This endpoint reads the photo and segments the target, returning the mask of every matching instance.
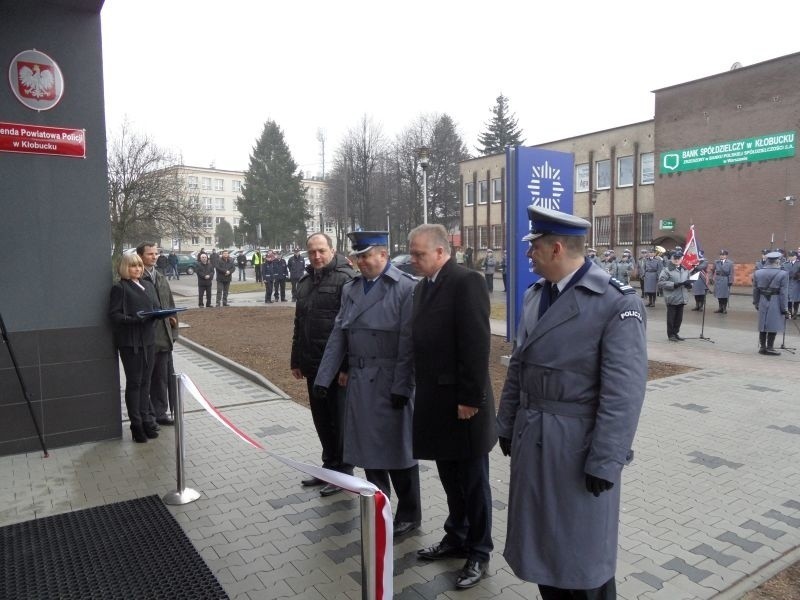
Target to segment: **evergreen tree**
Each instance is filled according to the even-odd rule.
[[[241,194],[237,201],[237,207],[242,215],[240,230],[247,233],[250,239],[255,241],[258,223],[261,225],[261,242],[271,247],[277,247],[305,241],[305,221],[309,217],[302,177],[286,143],[281,129],[274,121],[270,120],[265,123],[263,132],[252,153]]]
[[[228,248],[234,244],[234,232],[230,223],[223,219],[220,223],[216,225],[215,232],[218,247],[223,248]]]
[[[431,158],[428,177],[429,211],[429,222],[442,223],[449,231],[460,221],[459,189],[460,185],[459,168],[459,162],[470,158],[467,148],[456,129],[455,123],[449,115],[445,114],[436,120],[432,131],[430,144],[431,150]]]
[[[516,116],[509,112],[508,99],[501,94],[496,100],[496,104],[492,109],[493,116],[491,120],[486,126],[486,130],[480,134],[478,140],[481,147],[477,148],[482,155],[487,155],[502,152],[507,145],[522,145],[525,141],[519,128]]]

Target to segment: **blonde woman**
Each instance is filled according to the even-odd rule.
[[[109,314],[113,325],[115,344],[120,356],[126,376],[125,399],[133,440],[138,443],[145,443],[150,438],[158,437],[154,414],[151,408],[149,396],[150,382],[154,364],[155,340],[155,319],[140,314],[159,308],[159,304],[154,287],[150,282],[141,279],[144,268],[141,258],[136,254],[125,254],[122,258],[118,268],[120,279],[111,289]]]

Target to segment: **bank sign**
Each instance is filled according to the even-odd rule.
[[[660,161],[660,173],[665,174],[721,166],[743,162],[760,161],[794,156],[796,145],[796,131],[790,131],[749,138],[722,142],[680,150],[672,150],[661,154]]]

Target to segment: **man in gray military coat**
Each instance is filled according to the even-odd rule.
[[[734,263],[728,258],[729,254],[727,250],[723,249],[720,252],[719,259],[714,263],[713,274],[714,296],[718,299],[719,307],[714,313],[727,314],[727,308],[730,295],[731,287],[734,281],[735,267]]]
[[[785,330],[785,320],[789,315],[788,300],[789,278],[787,271],[781,269],[779,262],[782,256],[780,252],[766,253],[766,265],[754,273],[753,302],[755,307],[759,314],[759,353],[766,355],[780,355],[780,352],[774,349],[774,341],[777,333]]]
[[[412,456],[412,439],[414,368],[411,327],[415,278],[399,270],[388,261],[388,232],[359,231],[348,233],[360,275],[343,286],[341,307],[334,323],[315,381],[317,394],[338,376],[339,385],[346,388],[344,430],[344,462],[364,468],[367,479],[378,487],[387,497],[391,497],[391,484],[397,493],[398,501],[394,525],[394,538],[404,535],[420,526],[421,510],[418,463]]]
[[[581,255],[589,222],[567,214],[533,206],[528,208],[532,232],[522,240],[531,242],[527,255],[542,278],[525,292],[522,314],[497,417],[501,451],[511,457],[508,524],[504,556],[518,578],[537,583],[544,600],[567,598],[606,599],[616,598],[615,579],[622,466],[633,460],[631,447],[644,398],[647,374],[646,316],[641,299],[630,286],[621,284]]]

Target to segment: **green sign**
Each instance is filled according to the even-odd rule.
[[[669,219],[660,219],[659,225],[661,230],[674,230],[675,226],[675,221],[674,217]]]
[[[763,136],[716,143],[680,150],[674,150],[662,153],[660,157],[660,174],[673,173],[733,164],[743,162],[758,161],[795,156],[795,131],[787,131]]]

